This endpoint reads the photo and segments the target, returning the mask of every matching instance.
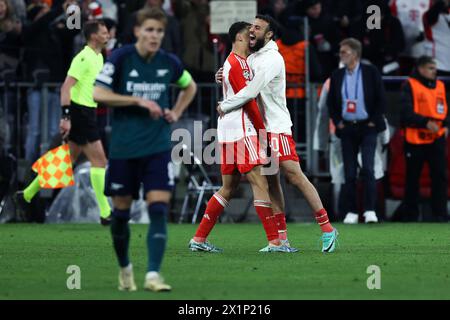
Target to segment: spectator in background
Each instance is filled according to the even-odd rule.
[[[389,7],[384,0],[374,0],[368,2],[365,7],[366,9],[368,5],[378,5],[381,10],[381,29],[368,29],[366,25],[368,14],[366,13],[360,23],[362,24],[357,29],[354,34],[357,39],[360,39],[363,45],[363,58],[368,60],[377,67],[382,74],[398,74],[400,66],[398,62],[399,53],[404,50],[404,36],[402,27],[400,21],[391,14]]]
[[[57,82],[62,82],[64,79],[64,73],[63,64],[64,58],[60,39],[56,36],[53,22],[60,16],[64,14],[64,10],[62,1],[54,1],[52,8],[42,1],[35,1],[33,5],[28,8],[27,15],[28,22],[23,26],[23,39],[26,48],[24,58],[26,65],[26,70],[27,80],[36,81],[38,71],[46,71],[46,76],[41,75],[40,81]],[[38,153],[37,146],[39,146],[38,139],[41,133],[41,124],[40,119],[42,112],[42,93],[38,86],[28,90],[27,94],[28,116],[28,130],[25,145],[25,159],[31,162],[37,159]],[[58,134],[58,128],[61,111],[59,100],[59,89],[50,89],[47,96],[48,118],[48,131],[49,137]]]
[[[0,82],[7,78],[6,72],[12,78],[16,75],[19,68],[19,62],[21,39],[22,24],[16,17],[13,9],[9,0],[0,0]],[[2,86],[0,93],[2,97],[0,104],[0,148],[14,144],[15,137],[14,130],[10,129],[15,126],[17,114],[16,103],[17,98],[15,94],[15,90],[8,90],[8,86]]]
[[[405,44],[405,48],[400,54],[399,63],[400,61],[400,73],[403,75],[409,75],[414,67],[415,59],[426,53],[425,52],[425,46],[424,27],[422,22],[423,14],[430,8],[430,0],[392,0],[390,7],[393,16],[398,18],[402,26],[404,35]]]
[[[118,22],[117,20],[118,25],[117,27],[118,35],[122,35],[124,31],[127,26],[131,16],[132,15],[137,11],[141,9],[145,3],[146,0],[115,0],[116,4],[117,4],[118,14]]]
[[[109,40],[107,45],[105,49],[105,56],[109,56],[111,52],[115,49],[119,47],[119,44],[117,40],[117,24],[115,20],[108,18],[104,18],[103,21],[108,30],[109,34]]]
[[[86,21],[93,20],[100,20],[104,18],[103,8],[98,1],[86,0],[81,1],[81,14],[82,26]],[[73,51],[71,57],[76,55],[84,48],[86,41],[83,31],[75,37],[73,47]]]
[[[342,39],[354,36],[354,26],[361,26],[361,21],[363,14],[363,2],[360,0],[342,0],[338,1],[332,1],[330,9],[333,15],[333,20],[336,26],[339,31],[339,39]]]
[[[313,150],[329,153],[329,165],[331,178],[331,182],[333,186],[333,206],[336,217],[346,215],[345,209],[344,202],[341,198],[345,194],[340,192],[342,186],[345,182],[342,151],[341,141],[335,134],[336,129],[329,117],[327,105],[327,100],[330,83],[329,77],[322,87],[319,100],[317,104],[317,113],[313,137]],[[375,153],[374,168],[374,175],[378,185],[383,185],[382,179],[384,175],[385,168],[383,159],[386,152],[384,146],[388,144],[390,139],[390,132],[385,118],[386,125],[386,129],[378,134],[377,139],[377,144]],[[358,154],[358,166],[362,167],[361,158],[361,149]]]
[[[310,45],[304,40],[303,31],[296,19],[290,19],[282,29],[281,38],[276,41],[280,53],[285,61],[286,71],[286,79],[287,85],[286,90],[287,106],[291,114],[298,115],[297,119],[294,119],[294,130],[297,130],[296,140],[302,142],[306,142],[306,121],[305,98],[305,78],[306,66],[305,53],[307,47],[309,52],[309,70],[310,80],[314,82],[322,81],[321,66],[318,60],[317,54],[314,47]],[[295,85],[298,87],[289,87],[289,85]]]
[[[182,43],[180,33],[181,31],[179,22],[176,18],[165,13],[167,20],[167,25],[164,36],[162,44],[162,49],[175,54],[178,56],[181,56],[182,48]],[[137,11],[129,17],[129,20],[120,38],[121,44],[125,44],[134,43],[136,39],[134,32],[134,28],[136,21]],[[162,9],[164,2],[163,0],[147,0],[142,8],[157,8]]]
[[[303,5],[304,11],[308,19],[310,30],[310,41],[317,51],[319,60],[324,74],[327,78],[337,66],[337,59],[334,54],[337,50],[338,33],[337,32],[331,16],[322,12],[322,5],[320,0],[303,0]]]
[[[118,18],[118,10],[117,5],[115,0],[97,0],[97,1],[100,5],[102,9],[104,19],[111,19],[116,22],[117,22]]]
[[[357,163],[357,154],[361,149],[362,159],[362,168],[360,172],[363,180],[364,190],[364,215],[366,223],[377,223],[378,219],[375,211],[376,197],[376,183],[374,175],[374,163],[377,137],[378,133],[386,129],[386,124],[383,117],[386,106],[386,98],[381,76],[375,67],[361,63],[362,45],[358,40],[351,38],[343,40],[340,44],[340,58],[345,67],[334,71],[331,77],[327,104],[330,116],[336,128],[336,136],[341,139],[345,178],[345,183],[343,189],[343,206],[346,213],[344,223],[357,224],[360,216],[357,212],[356,197]]]
[[[419,181],[424,163],[428,162],[430,170],[431,184],[431,204],[434,220],[440,222],[447,222],[447,167],[446,150],[447,146],[446,139],[448,135],[448,107],[446,99],[445,87],[442,81],[436,79],[436,62],[430,57],[424,56],[418,59],[416,72],[408,79],[403,88],[402,95],[402,116],[403,124],[406,128],[405,139],[406,179],[405,197],[403,203],[405,215],[401,220],[406,221],[418,221],[419,213],[418,205],[419,193]]]
[[[11,69],[16,70],[19,62],[19,56],[21,41],[22,23],[17,18],[9,0],[0,0],[0,72],[6,69]]]
[[[288,3],[288,0],[270,0],[267,5],[260,10],[261,14],[269,15],[273,17],[275,20],[279,21],[281,15],[286,8]]]
[[[213,43],[209,33],[210,19],[209,5],[207,0],[174,0],[175,6],[174,11],[177,18],[179,19],[182,32],[182,41],[183,49],[182,59],[188,69],[191,73],[194,79],[198,82],[211,82],[214,77],[214,73],[220,66],[215,66],[214,59],[214,54]]]
[[[10,3],[12,8],[15,13],[16,18],[21,22],[25,22],[26,16],[26,5],[24,0],[9,0]]]
[[[427,54],[435,58],[437,65],[437,76],[450,76],[450,0],[435,0],[432,6],[424,15],[423,20],[426,38],[428,41],[428,47]]]

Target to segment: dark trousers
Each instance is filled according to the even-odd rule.
[[[408,216],[408,221],[416,221],[419,215],[418,202],[420,197],[419,190],[419,181],[424,163],[428,162],[430,170],[431,186],[431,206],[433,214],[437,221],[447,221],[447,179],[446,140],[444,136],[433,142],[435,143],[418,145],[405,142],[406,174],[406,186],[404,204],[404,209]]]
[[[339,134],[341,139],[345,179],[345,183],[341,192],[343,192],[342,201],[344,201],[342,208],[347,212],[358,213],[357,207],[356,196],[357,192],[356,188],[358,164],[357,157],[359,150],[361,150],[362,160],[362,167],[360,172],[364,189],[364,196],[363,207],[364,211],[375,211],[376,199],[376,183],[374,173],[374,163],[377,137],[377,133],[375,127],[369,127],[366,122],[352,124],[347,122]]]

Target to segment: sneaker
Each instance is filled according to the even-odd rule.
[[[100,222],[102,226],[109,226],[111,223],[111,215],[106,218],[100,217]]]
[[[157,292],[171,291],[172,290],[171,286],[165,283],[163,278],[159,273],[155,272],[148,272],[145,278],[144,289],[152,291]]]
[[[25,200],[23,191],[18,191],[14,194],[13,199],[15,204],[16,214],[16,218],[20,221],[28,221],[28,218],[31,210],[30,205],[30,203]]]
[[[129,266],[122,268],[121,269],[119,273],[119,285],[118,289],[121,291],[136,291],[137,289],[134,279],[133,269],[131,263]]]
[[[300,250],[294,247],[291,247],[289,242],[287,238],[286,240],[281,240],[281,244],[289,248],[290,252],[297,252]]]
[[[189,249],[194,252],[197,251],[203,251],[205,252],[220,253],[224,250],[216,247],[212,244],[207,241],[203,242],[197,242],[192,239],[191,239],[189,243]]]
[[[373,211],[366,211],[363,215],[365,218],[365,223],[378,223],[378,219],[375,212]]]
[[[295,252],[297,251],[292,251],[290,247],[286,247],[288,246],[282,244],[278,246],[277,246],[270,244],[265,247],[259,250],[259,252],[283,252],[290,253]]]
[[[322,244],[322,252],[326,253],[330,253],[335,251],[337,240],[339,234],[336,228],[331,232],[325,233],[321,236]]]
[[[351,212],[350,212],[348,213],[347,213],[344,219],[343,223],[346,224],[358,224],[359,220],[359,215]]]

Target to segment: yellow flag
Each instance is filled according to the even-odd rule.
[[[41,188],[50,189],[56,189],[74,185],[73,171],[70,156],[70,152],[68,144],[65,144],[49,151],[39,158],[32,166],[33,171],[37,172]]]

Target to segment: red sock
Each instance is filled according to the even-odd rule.
[[[271,203],[266,201],[259,200],[255,200],[254,203],[255,209],[263,225],[268,241],[271,241],[279,239],[278,230],[275,220],[275,216],[273,214],[271,207]]]
[[[210,199],[207,205],[205,212],[198,228],[196,232],[194,237],[194,241],[200,242],[204,242],[215,225],[218,218],[228,204],[227,200],[220,195],[219,193],[215,193]]]
[[[317,222],[321,228],[322,232],[330,232],[334,229],[331,224],[328,217],[327,212],[323,207],[322,209],[321,209],[315,213],[315,218]]]
[[[287,229],[286,220],[284,212],[277,212],[279,213],[274,213],[275,218],[275,222],[276,222],[279,235],[279,238],[282,240],[286,240],[287,238]]]

